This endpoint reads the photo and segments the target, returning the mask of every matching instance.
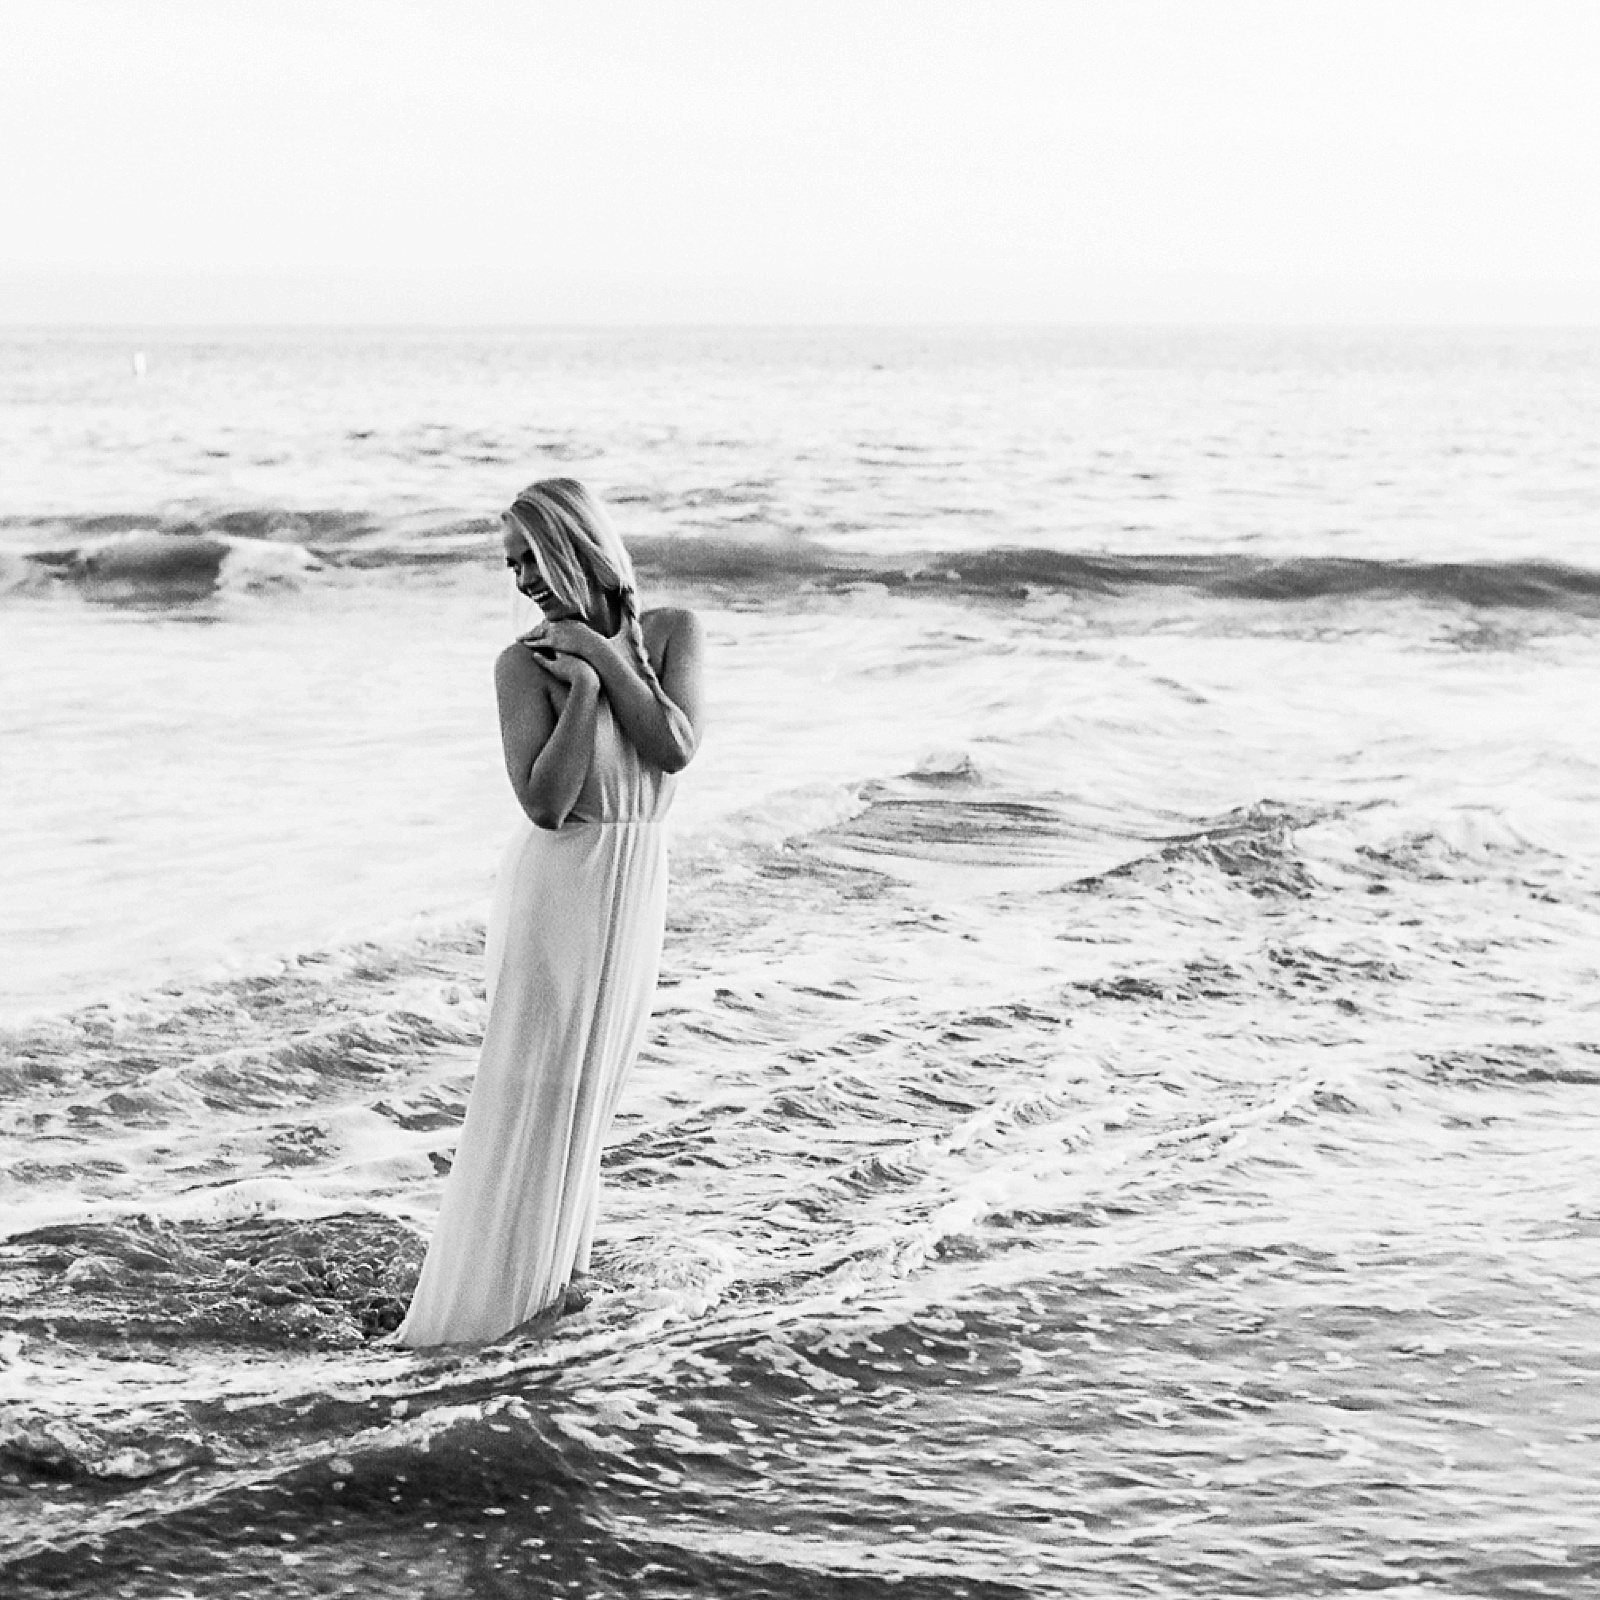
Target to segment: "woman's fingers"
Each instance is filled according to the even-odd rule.
[[[559,675],[565,677],[569,676],[575,671],[588,669],[588,664],[574,652],[559,648],[547,640],[540,640],[532,645],[534,652],[544,664]]]
[[[582,653],[593,637],[593,631],[584,622],[574,619],[563,618],[547,621],[545,625],[545,637],[559,648],[575,654]]]
[[[588,660],[594,632],[581,622],[558,619],[554,621],[547,620],[519,636],[520,641],[543,656],[561,655],[566,657]]]

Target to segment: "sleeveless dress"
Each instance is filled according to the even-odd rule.
[[[458,1146],[414,1298],[395,1339],[412,1348],[498,1338],[559,1299],[572,1274],[587,1270],[596,1217],[602,1145],[628,1071],[643,1040],[657,976],[664,924],[667,868],[663,820],[676,780],[643,760],[618,728],[603,694],[599,701],[590,767],[572,814],[560,829],[541,830],[525,820],[506,848],[495,890],[487,941],[489,1011],[480,1060]]]

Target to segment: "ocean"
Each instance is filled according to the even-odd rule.
[[[1600,333],[1508,330],[669,330],[7,333],[0,345],[0,1580],[8,1596],[762,1597],[1575,1596],[1600,1593],[1600,887],[1594,820],[1600,799]],[[464,1109],[483,1021],[482,923],[513,807],[498,753],[490,668],[514,615],[495,519],[525,481],[582,476],[612,505],[651,601],[693,605],[709,639],[710,726],[674,809],[669,927],[654,1022],[608,1144],[592,1304],[483,1350],[410,1354],[383,1343],[409,1293]]]

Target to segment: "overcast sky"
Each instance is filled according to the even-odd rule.
[[[0,21],[0,320],[595,320],[1295,320],[1600,321],[1600,0],[559,0],[2,0]]]

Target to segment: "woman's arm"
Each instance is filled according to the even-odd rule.
[[[496,661],[495,676],[504,757],[512,788],[524,812],[538,828],[559,829],[571,813],[590,765],[600,688],[596,674],[586,663],[568,655],[543,665],[525,645],[513,644]],[[550,682],[552,675],[568,683],[566,701],[557,709]]]
[[[703,723],[702,634],[698,619],[691,611],[674,609],[665,613],[666,629],[657,673],[667,701],[659,700],[641,674],[630,648],[620,640],[612,642],[580,621],[566,620],[546,624],[532,636],[582,659],[594,670],[618,725],[639,753],[666,773],[681,772],[696,752]]]

